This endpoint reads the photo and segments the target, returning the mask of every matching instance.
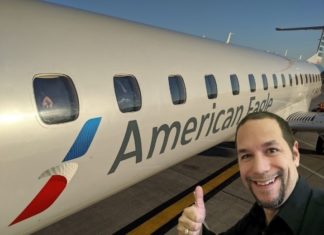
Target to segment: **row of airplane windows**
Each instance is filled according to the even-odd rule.
[[[33,85],[36,103],[39,115],[42,121],[47,124],[57,124],[76,120],[79,115],[79,101],[76,89],[72,80],[69,76],[62,74],[56,75],[37,75],[33,81]],[[119,108],[122,113],[135,112],[141,109],[142,104],[141,91],[135,76],[131,75],[125,75],[121,76],[114,76],[113,81],[116,98]],[[187,97],[185,84],[181,75],[170,75],[168,79],[171,98],[174,105],[185,104]],[[291,74],[288,74],[288,80],[289,86],[318,82],[320,81],[320,75],[310,74],[298,75],[294,75],[295,80]],[[209,99],[216,99],[218,94],[217,82],[213,74],[204,75],[206,90],[206,97]],[[239,79],[236,74],[229,75],[233,95],[239,95],[240,91]],[[250,92],[252,93],[257,90],[255,76],[249,73],[248,77]],[[269,88],[267,75],[262,74],[261,78],[263,90],[268,90]],[[272,74],[273,88],[278,90],[279,84],[277,74]],[[280,74],[282,88],[288,87],[285,74]]]

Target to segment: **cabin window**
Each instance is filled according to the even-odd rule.
[[[214,76],[212,75],[205,75],[205,81],[207,93],[208,99],[213,99],[217,97],[217,84]]]
[[[289,74],[289,78],[290,86],[293,86],[293,79],[291,74]]]
[[[295,77],[296,85],[298,85],[298,77],[295,73]]]
[[[303,84],[303,77],[301,73],[300,75],[300,80],[302,86]]]
[[[173,104],[177,105],[182,104],[186,102],[186,90],[185,85],[183,79],[180,75],[173,75],[169,76],[169,86],[172,100]]]
[[[251,92],[255,92],[256,90],[256,84],[255,79],[253,74],[249,74],[248,77],[249,81],[250,89]]]
[[[273,79],[274,88],[277,89],[278,87],[278,83],[277,76],[274,74],[272,75]]]
[[[120,75],[122,76],[116,75],[118,76],[114,76],[114,88],[117,101],[119,108],[122,113],[130,112],[134,112],[140,110],[142,105],[142,102],[140,89],[137,81],[135,77],[131,75]]]
[[[281,74],[282,84],[283,87],[286,87],[286,82],[284,74]]]
[[[314,84],[315,81],[314,74],[310,75],[312,76],[312,81]]]
[[[262,74],[262,76],[263,86],[264,90],[268,90],[268,85],[267,76],[264,74]]]
[[[305,74],[305,79],[306,85],[308,82],[308,76],[309,75]]]
[[[236,74],[232,74],[231,76],[230,74],[230,78],[232,89],[233,96],[234,95],[238,95],[240,91],[239,83],[238,78]]]
[[[75,87],[71,78],[66,75],[62,74],[39,74],[34,77],[33,84],[34,93],[38,114],[42,121],[47,124],[56,124],[68,122],[75,120],[79,114],[79,102],[77,93]]]

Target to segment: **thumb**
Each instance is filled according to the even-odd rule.
[[[201,186],[197,186],[194,192],[195,204],[196,207],[201,210],[205,210],[204,198],[204,194],[203,189]]]

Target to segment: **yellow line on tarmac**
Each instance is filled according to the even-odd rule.
[[[193,193],[188,193],[187,195],[180,199],[176,202],[163,210],[139,226],[135,228],[127,234],[134,235],[152,234],[154,232],[174,218],[183,211],[183,209],[193,204],[194,202],[194,198]],[[235,164],[203,185],[202,185],[205,195],[220,185],[231,177],[239,171],[238,164]]]

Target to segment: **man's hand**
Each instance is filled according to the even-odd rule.
[[[202,233],[202,223],[204,222],[206,214],[206,210],[205,210],[203,190],[201,186],[197,186],[194,192],[195,202],[195,204],[189,207],[185,208],[181,216],[178,221],[178,227],[177,225],[178,234],[181,235],[198,235]]]

